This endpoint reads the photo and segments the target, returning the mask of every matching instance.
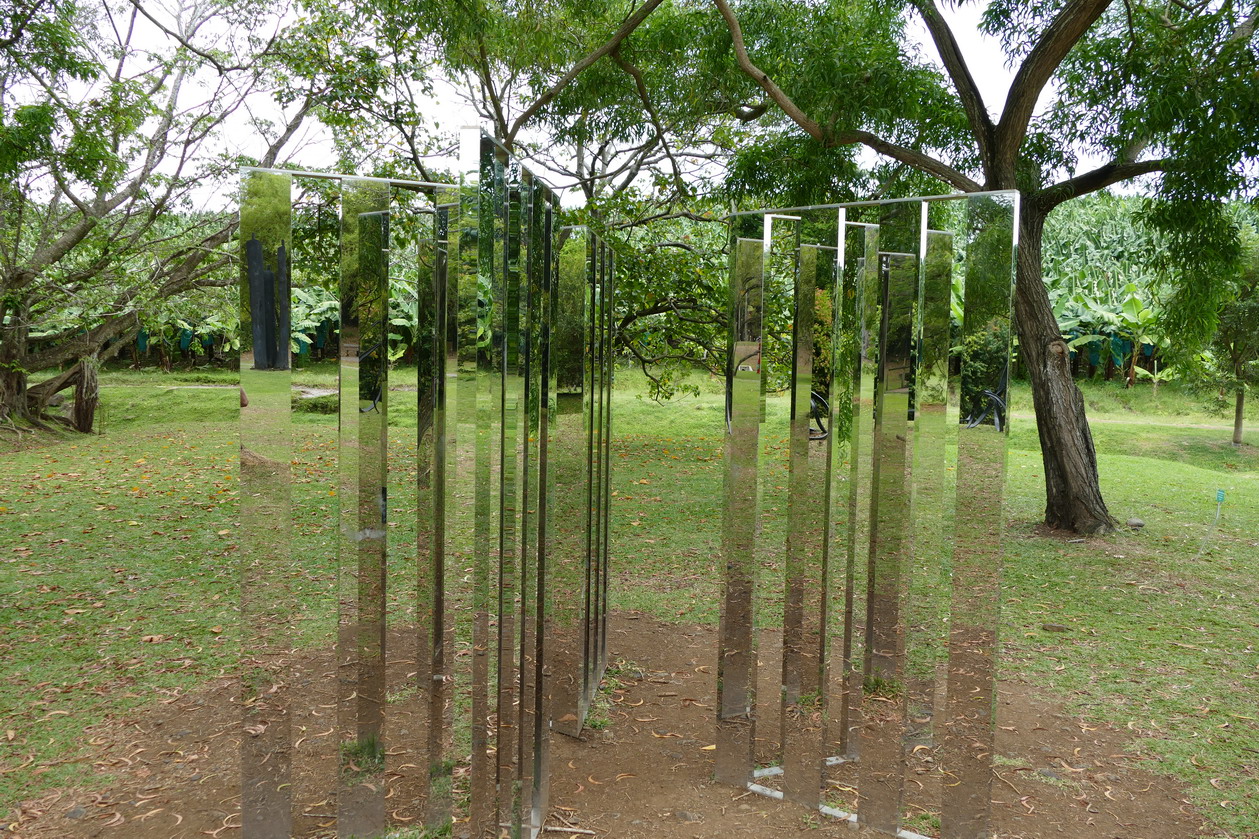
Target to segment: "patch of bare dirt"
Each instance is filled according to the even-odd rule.
[[[579,740],[556,735],[551,749],[551,826],[566,830],[545,835],[629,839],[747,839],[783,835],[820,836],[852,835],[846,825],[802,808],[712,782],[714,730],[716,634],[712,628],[664,625],[637,614],[617,614],[610,621],[610,652],[618,686],[607,694],[606,727],[588,732]],[[240,712],[235,681],[222,678],[201,689],[84,733],[99,752],[91,761],[103,792],[66,790],[25,805],[12,835],[32,839],[184,839],[240,836]],[[999,839],[1182,839],[1210,834],[1176,782],[1129,753],[1129,732],[1085,723],[1023,683],[1002,682],[999,689],[997,755],[993,784],[994,828]],[[333,815],[321,790],[333,789],[336,780],[334,666],[332,653],[310,655],[295,664],[294,688],[303,699],[293,716],[295,835],[328,836]],[[387,740],[387,807],[398,825],[414,823],[419,811],[407,753],[409,708],[404,700],[394,705]],[[940,783],[910,755],[906,799],[912,815]],[[762,634],[762,697],[776,666],[776,632]],[[853,777],[851,768],[837,767],[828,777],[840,796]],[[390,684],[404,684],[408,661],[391,663]],[[776,726],[762,724],[761,737],[776,737]],[[771,754],[777,745],[766,738],[758,751]]]

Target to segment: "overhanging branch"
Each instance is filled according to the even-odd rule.
[[[860,130],[839,131],[835,136],[835,144],[862,144],[879,153],[931,175],[965,192],[981,191],[983,187],[978,183],[952,167],[922,152],[889,142],[869,132]]]
[[[1140,162],[1125,162],[1113,161],[1095,169],[1046,188],[1030,197],[1029,201],[1045,213],[1062,203],[1099,190],[1111,185],[1143,175],[1165,170],[1169,161],[1165,159],[1158,159]]]
[[[731,34],[737,63],[742,71],[756,82],[784,112],[791,119],[812,137],[820,142],[826,141],[821,125],[806,115],[802,109],[763,71],[752,62],[748,54],[739,22],[726,0],[713,0],[723,17]]]

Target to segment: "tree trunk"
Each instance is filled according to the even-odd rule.
[[[7,305],[0,305],[0,418],[29,418],[27,395],[27,372],[23,365],[27,347],[28,317],[25,307],[18,307],[11,302]],[[9,321],[8,325],[3,324],[6,314]]]
[[[1115,525],[1100,492],[1095,449],[1085,415],[1083,396],[1071,377],[1070,354],[1053,313],[1042,277],[1041,250],[1045,213],[1024,202],[1020,225],[1015,312],[1021,350],[1032,385],[1046,486],[1045,522],[1048,526],[1087,534],[1109,532]]]
[[[78,364],[79,372],[76,384],[73,422],[75,429],[83,433],[89,433],[93,430],[96,410],[99,402],[99,390],[98,379],[99,361],[94,355],[80,360]]]
[[[1234,428],[1232,441],[1233,445],[1238,446],[1242,444],[1243,433],[1245,390],[1239,387],[1236,392],[1235,401],[1235,407]]]

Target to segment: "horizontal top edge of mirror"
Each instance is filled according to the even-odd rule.
[[[779,208],[764,208],[734,212],[725,218],[760,215],[776,215],[804,213],[813,211],[868,208],[902,203],[951,201],[987,197],[1009,196],[1017,203],[1019,191],[1010,189],[945,194],[925,196],[915,196],[869,201],[864,201]]]
[[[254,172],[326,180],[356,180],[378,182],[400,187],[421,190],[452,189],[457,184],[407,180],[339,173],[331,173],[249,166],[245,166],[240,169],[242,175]]]

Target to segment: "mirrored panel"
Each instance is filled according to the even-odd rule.
[[[337,789],[338,835],[347,837],[381,832],[385,826],[383,729],[387,689],[385,667],[386,579],[388,351],[387,340],[390,195],[387,185],[378,181],[343,179],[341,197],[341,283],[339,488],[341,540],[339,557],[338,712],[341,746],[341,771]]]
[[[914,444],[910,472],[912,521],[905,609],[905,670],[906,718],[904,747],[907,779],[900,822],[922,828],[939,806],[920,784],[936,777],[938,763],[936,722],[943,714],[953,527],[952,513],[955,484],[956,415],[950,412],[949,365],[951,342],[951,292],[955,258],[953,245],[962,204],[956,201],[923,202],[920,232],[921,254],[916,332],[913,435]]]
[[[813,807],[820,805],[824,762],[829,755],[826,734],[829,716],[831,623],[830,508],[832,443],[835,316],[838,290],[838,236],[836,211],[822,210],[801,214],[795,245],[790,398],[787,519],[782,649],[782,701],[783,791],[788,799]]]
[[[285,174],[246,169],[242,175],[240,219],[241,264],[240,517],[242,530],[240,543],[242,647],[240,696],[243,714],[240,743],[242,831],[256,837],[288,837],[293,832],[291,685],[293,539],[292,476],[293,438],[290,417],[290,265],[292,250],[292,178]]]
[[[549,462],[555,485],[550,519],[552,536],[549,569],[549,587],[554,594],[546,636],[549,666],[552,672],[550,687],[555,731],[578,737],[592,695],[584,663],[586,608],[588,598],[586,522],[589,502],[587,473],[588,457],[587,433],[583,422],[589,387],[586,374],[586,329],[590,301],[588,269],[593,242],[586,228],[565,228],[560,234],[557,308],[551,350],[556,389]]]
[[[340,180],[294,175],[292,287],[292,379],[294,558],[300,570],[292,576],[299,593],[296,630],[302,648],[319,652],[294,678],[294,787],[296,832],[332,828],[336,820],[329,796],[338,789],[339,738],[335,736],[338,686],[333,664],[338,635],[339,475],[338,471],[339,401],[338,389],[341,261]]]
[[[719,781],[742,786],[752,781],[755,750],[757,657],[754,618],[757,572],[756,536],[759,513],[758,482],[763,386],[762,352],[765,260],[764,233],[760,217],[741,217],[732,222],[730,241],[731,312],[727,388],[727,427],[725,451],[725,505],[722,550],[724,572],[718,658],[718,695],[716,776]]]
[[[1010,369],[1012,277],[1017,256],[1017,196],[998,194],[967,199],[963,231],[965,258],[961,279],[964,310],[960,325],[958,369],[959,410],[951,624],[949,630],[947,725],[942,752],[943,770],[958,778],[958,784],[946,788],[940,816],[944,836],[987,835],[990,831],[995,721],[997,632],[1000,608],[1006,441],[1009,427],[1008,388]]]
[[[902,202],[882,207],[879,218],[880,245],[877,254],[879,359],[875,378],[870,523],[862,708],[858,821],[876,830],[893,833],[898,829],[903,783],[902,739],[905,722],[905,595],[910,575],[911,535],[909,468],[913,452],[912,424],[915,416],[916,309],[919,273],[918,243],[921,206],[915,202]]]
[[[723,614],[719,640],[718,778],[765,796],[795,800],[878,835],[971,837],[989,834],[995,638],[999,599],[1003,478],[1016,200],[1012,192],[736,215],[731,222],[731,371],[728,380]],[[782,658],[773,700],[755,691],[759,624],[771,640],[781,620]],[[783,427],[762,396],[774,392],[775,361],[786,358],[791,409]],[[762,568],[775,568],[774,544],[784,545],[782,589],[756,580]],[[769,714],[781,719],[779,741],[755,735],[755,722]],[[786,317],[764,300],[790,298]],[[735,338],[760,335],[752,351]],[[780,335],[790,336],[789,352],[782,352]],[[981,484],[987,501],[974,505]],[[765,644],[760,659],[777,652]]]

